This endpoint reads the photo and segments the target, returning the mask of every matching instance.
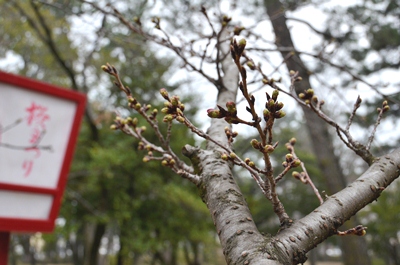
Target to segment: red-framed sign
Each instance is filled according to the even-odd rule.
[[[54,228],[67,178],[82,117],[84,113],[86,98],[83,94],[26,78],[6,73],[0,71],[0,231],[35,232],[51,232]]]

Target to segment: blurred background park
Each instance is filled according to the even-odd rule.
[[[103,13],[86,1],[42,0],[0,0],[0,70],[32,78],[87,94],[88,101],[56,228],[53,233],[13,234],[10,242],[9,265],[36,264],[95,265],[154,264],[171,265],[175,264],[202,265],[224,264],[225,262],[209,212],[199,197],[196,186],[182,180],[159,163],[143,163],[143,154],[138,149],[138,141],[110,129],[116,112],[125,113],[126,100],[100,66],[108,62],[120,70],[124,83],[128,85],[139,100],[157,106],[162,106],[162,100],[157,91],[165,86],[171,94],[178,93],[187,107],[186,111],[200,128],[207,129],[208,122],[205,109],[213,108],[215,93],[200,74],[191,72],[173,52],[131,32],[114,17]],[[392,98],[391,111],[381,123],[372,149],[379,155],[399,145],[398,123],[400,94],[400,2],[395,0],[334,1],[320,0],[282,0],[294,42],[309,69],[312,84],[326,102],[328,112],[342,121],[346,120],[358,94],[366,101],[355,124],[355,134],[361,139],[366,136],[375,120],[375,109],[388,94]],[[159,17],[165,30],[177,40],[189,40],[207,28],[207,23],[200,11],[203,4],[218,27],[218,20],[223,14],[232,17],[232,22],[253,32],[246,37],[249,46],[254,48],[255,57],[275,79],[282,78],[282,86],[288,86],[288,74],[279,51],[274,42],[275,37],[265,7],[267,1],[256,0],[248,1],[122,0],[116,1],[96,1],[97,6],[106,9],[109,2],[127,18],[137,23],[139,17],[145,31],[156,32],[151,21],[154,16]],[[367,235],[353,248],[364,247],[371,265],[400,264],[400,193],[396,182],[380,198],[357,215],[358,221],[368,227]],[[294,136],[299,140],[298,153],[320,191],[329,196],[332,190],[319,169],[302,113],[288,97],[284,107],[288,115],[276,128],[279,142],[284,143]],[[260,231],[273,234],[280,228],[271,208],[254,181],[238,169],[236,175]],[[289,213],[295,218],[301,218],[319,205],[311,190],[288,178],[281,187],[280,193],[287,193],[282,199]],[[309,264],[350,264],[343,259],[343,246],[341,237],[332,237],[309,254]],[[339,156],[346,184],[368,168],[341,144],[335,141],[335,155]],[[172,139],[172,148],[178,153],[184,144],[202,144],[183,126],[177,126]],[[238,131],[240,135],[236,143],[241,152],[251,157],[249,142],[253,134]],[[274,155],[285,156],[283,143]],[[199,42],[196,49],[209,49],[206,42]],[[257,47],[264,47],[269,52],[257,53]],[[213,72],[212,66],[205,67],[205,72]]]

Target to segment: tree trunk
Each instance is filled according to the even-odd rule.
[[[94,224],[88,224],[85,230],[86,230],[87,237],[86,235],[85,253],[85,265],[97,265],[98,263],[98,253],[101,242],[102,237],[104,234],[106,229],[106,225],[103,223],[98,223]]]
[[[302,106],[307,128],[309,132],[313,149],[320,169],[327,183],[330,194],[333,194],[343,189],[346,185],[346,181],[341,169],[338,157],[335,155],[332,138],[328,130],[328,125],[321,119],[306,107]],[[286,23],[286,19],[283,7],[279,0],[266,0],[264,2],[274,30],[276,38],[276,46],[288,48],[292,50],[281,51],[282,58],[287,58],[291,52],[295,51],[294,45],[291,38],[291,35]],[[342,247],[344,264],[351,265],[366,265],[371,264],[367,251],[366,243],[364,237],[346,237],[341,241]],[[294,70],[299,72],[299,76],[303,77],[303,81],[296,84],[295,89],[297,94],[301,93],[311,87],[309,78],[310,74],[303,62],[298,54],[295,53],[285,61],[288,70]],[[345,224],[342,229],[347,230],[359,224],[355,218]]]

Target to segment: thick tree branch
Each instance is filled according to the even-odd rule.
[[[378,199],[383,190],[399,177],[400,171],[400,148],[389,154],[376,159],[375,163],[363,174],[354,182],[341,191],[331,196],[320,206],[311,213],[303,218],[297,221],[290,227],[280,232],[275,238],[275,246],[283,248],[289,252],[292,259],[300,253],[304,254],[314,248],[328,237],[337,233],[337,229],[347,220],[367,205]],[[292,263],[283,263],[287,265]]]

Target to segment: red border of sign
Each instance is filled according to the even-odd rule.
[[[33,90],[40,93],[76,102],[77,106],[73,124],[60,174],[57,186],[55,189],[40,188],[34,187],[15,185],[0,183],[0,190],[7,190],[34,193],[53,196],[54,198],[49,216],[47,220],[18,219],[14,218],[6,218],[0,217],[0,231],[36,232],[51,232],[54,228],[56,219],[58,215],[61,204],[62,197],[65,187],[70,166],[73,156],[76,141],[79,133],[79,129],[85,109],[86,97],[84,94],[69,90],[45,83],[0,71],[0,83],[5,83],[17,86],[17,87],[22,89]]]

